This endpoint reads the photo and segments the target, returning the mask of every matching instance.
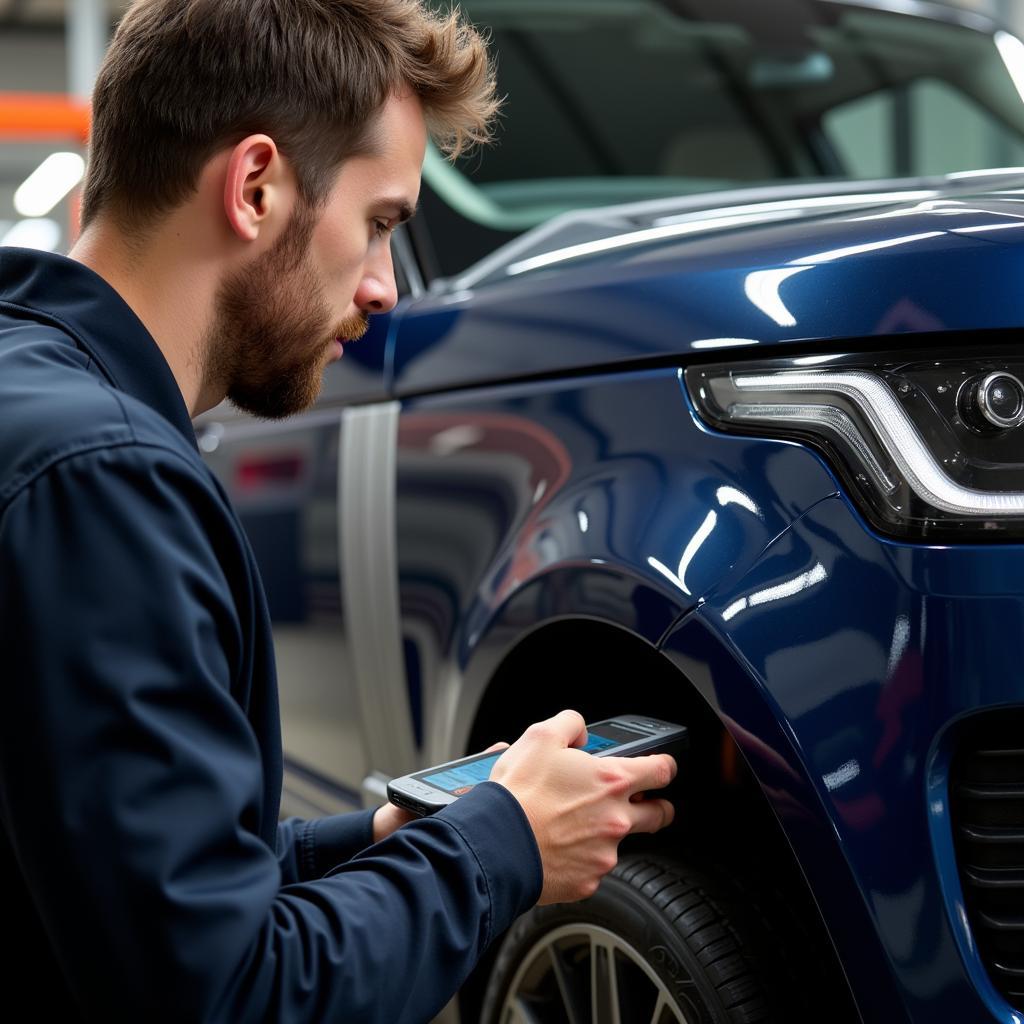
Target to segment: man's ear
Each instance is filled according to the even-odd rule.
[[[252,135],[238,143],[231,152],[228,160],[224,194],[224,209],[229,225],[236,236],[245,241],[255,241],[267,224],[279,220],[284,223],[288,216],[290,184],[288,170],[273,140],[267,135]]]

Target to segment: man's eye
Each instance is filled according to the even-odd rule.
[[[375,220],[374,225],[376,236],[379,238],[387,237],[390,233],[391,229],[388,221]]]

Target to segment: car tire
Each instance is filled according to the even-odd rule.
[[[535,908],[513,923],[499,950],[485,992],[481,1020],[487,1024],[596,1024],[637,1021],[648,1024],[758,1024],[778,1019],[773,1012],[758,947],[765,948],[755,918],[726,881],[660,856],[639,854],[624,856],[591,898],[580,902]]]

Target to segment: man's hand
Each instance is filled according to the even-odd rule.
[[[386,803],[377,809],[373,817],[373,843],[380,842],[404,825],[416,819],[416,815],[411,812],[396,806],[390,803]]]
[[[619,842],[629,833],[653,833],[672,823],[674,807],[665,799],[644,799],[644,792],[666,786],[676,775],[675,759],[665,753],[629,758],[598,757],[573,748],[585,745],[587,736],[584,718],[574,711],[563,711],[557,716],[529,727],[496,763],[490,779],[501,784],[517,798],[531,823],[540,851],[545,876],[539,905],[578,900],[593,895],[601,879],[617,862]]]

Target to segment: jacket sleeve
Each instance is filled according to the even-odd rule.
[[[348,860],[373,843],[373,817],[375,808],[347,814],[340,814],[319,819],[305,820],[294,816],[279,823],[277,835],[277,854],[284,884],[320,878],[331,868]]]
[[[174,452],[129,445],[77,455],[49,468],[0,507],[0,640],[4,649],[6,706],[0,720],[0,815],[61,966],[89,1017],[107,1020],[282,1022],[341,1020],[379,1024],[428,1021],[455,992],[492,939],[538,899],[542,877],[536,844],[520,804],[498,784],[485,783],[441,814],[411,824],[319,879],[287,881],[277,854],[258,835],[263,770],[256,736],[231,691],[241,681],[242,626],[205,523],[222,514],[198,470]]]

